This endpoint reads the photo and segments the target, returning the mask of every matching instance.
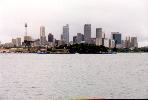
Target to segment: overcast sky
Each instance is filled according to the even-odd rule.
[[[60,35],[62,32],[62,26],[66,24],[70,24],[70,37],[72,41],[72,36],[79,32],[84,33],[83,30],[84,24],[88,23],[92,24],[92,37],[96,36],[95,35],[95,28],[103,27],[103,32],[105,32],[106,33],[108,38],[110,38],[110,32],[121,32],[123,35],[123,39],[125,39],[125,36],[137,36],[140,46],[148,45],[148,0],[0,0],[0,40],[2,43],[7,42],[11,42],[12,37],[13,38],[20,37],[24,36],[24,23],[27,22],[29,27],[28,26],[29,35],[33,36],[33,38],[39,38],[39,27],[41,26],[45,26],[46,28],[46,35],[49,33],[53,33],[55,37],[55,38],[60,39]]]

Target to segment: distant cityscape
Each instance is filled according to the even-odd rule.
[[[117,48],[122,49],[127,48],[132,50],[136,48],[138,48],[138,41],[137,37],[129,37],[131,36],[125,37],[127,38],[123,40],[122,38],[122,34],[119,32],[111,32],[111,38],[106,38],[106,34],[104,33],[102,28],[96,28],[96,37],[92,38],[91,34],[92,34],[91,24],[85,24],[84,27],[84,34],[78,32],[76,36],[73,36],[73,41],[70,41],[69,38],[69,26],[68,24],[64,26],[63,27],[63,31],[61,35],[61,39],[59,40],[55,39],[53,34],[51,33],[50,32],[46,38],[46,35],[45,26],[41,26],[40,29],[40,38],[38,39],[32,39],[32,36],[29,36],[28,31],[27,33],[28,26],[26,22],[24,26],[25,28],[24,40],[23,38],[18,37],[14,39],[14,37],[10,43],[8,43],[0,44],[1,51],[1,53],[4,48],[9,48],[9,49],[30,47],[31,48],[52,48],[64,45],[84,44],[90,44],[98,46],[104,46],[104,47],[112,49],[113,48]]]

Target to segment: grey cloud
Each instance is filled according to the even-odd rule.
[[[130,35],[138,36],[141,43],[141,45],[143,40],[145,41],[148,37],[148,28],[147,30],[148,22],[148,1],[146,0],[2,0],[2,2],[0,5],[0,36],[1,34],[0,41],[2,41],[7,42],[7,38],[13,37],[20,36],[24,33],[24,27],[23,27],[25,22],[28,22],[29,26],[29,33],[35,37],[33,38],[37,38],[39,35],[39,29],[40,25],[45,25],[47,34],[50,32],[53,32],[56,38],[60,38],[60,35],[62,31],[62,26],[66,24],[70,24],[71,40],[72,36],[79,32],[83,33],[83,25],[86,23],[92,23],[93,35],[91,36],[95,36],[95,28],[98,27],[103,27],[105,33],[106,32],[109,38],[110,32],[115,31],[119,31],[124,34],[123,35],[123,36]],[[17,35],[14,34],[16,33]]]

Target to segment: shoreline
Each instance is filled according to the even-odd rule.
[[[112,55],[119,54],[137,54],[148,53],[146,52],[122,52],[108,53],[21,53],[17,52],[19,53],[9,52],[1,53],[0,51],[0,54],[32,54],[45,55],[109,55],[114,54]]]

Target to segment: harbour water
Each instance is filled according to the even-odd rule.
[[[65,100],[81,98],[106,98],[104,99],[113,98],[124,98],[122,99],[131,98],[148,98],[148,54],[140,53],[133,53],[131,54],[122,54],[100,55],[81,55],[77,54],[71,55],[49,55],[27,54],[0,54],[0,100]]]

